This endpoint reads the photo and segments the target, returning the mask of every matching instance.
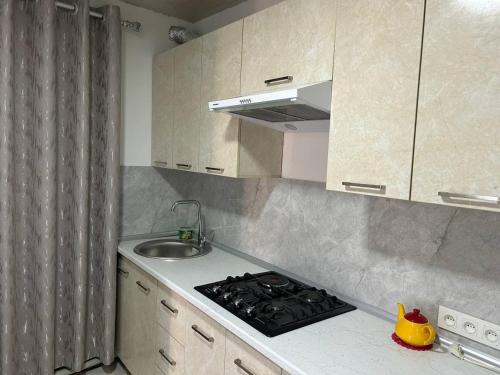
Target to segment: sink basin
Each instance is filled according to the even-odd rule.
[[[210,245],[205,245],[202,249],[196,242],[190,241],[185,241],[173,239],[160,239],[156,240],[152,240],[139,244],[133,249],[136,254],[150,258],[154,258],[168,260],[174,260],[189,259],[205,255],[210,251]]]

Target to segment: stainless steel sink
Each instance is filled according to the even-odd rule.
[[[150,258],[154,258],[168,260],[175,260],[188,259],[206,255],[211,249],[207,243],[201,248],[196,242],[190,241],[185,241],[173,239],[159,239],[157,240],[152,240],[141,243],[133,249],[136,254]]]

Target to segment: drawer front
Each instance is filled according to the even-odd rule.
[[[180,343],[171,336],[168,333],[162,326],[158,326],[156,352],[156,365],[160,372],[166,375],[174,374],[179,375],[184,374],[185,357],[184,348]]]
[[[187,360],[185,363],[185,373],[188,375],[219,375],[224,374],[225,340],[225,329],[220,325],[194,307],[190,305],[187,311],[185,353]]]
[[[160,325],[161,326],[166,329],[169,334],[182,344],[185,344],[186,324],[186,302],[182,298],[166,287],[160,284],[157,301],[157,320]]]
[[[243,342],[231,333],[227,331],[226,336],[225,375],[251,375],[281,375],[281,368],[276,365],[268,359]]]

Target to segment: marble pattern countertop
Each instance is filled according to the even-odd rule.
[[[429,352],[418,352],[405,349],[394,344],[390,336],[394,326],[389,322],[363,311],[358,310],[335,317],[271,338],[267,337],[198,292],[194,290],[195,286],[223,280],[228,276],[242,275],[246,272],[253,273],[262,272],[266,269],[236,255],[215,247],[208,255],[198,258],[172,262],[145,258],[134,253],[133,248],[143,240],[122,241],[119,245],[119,253],[150,274],[184,298],[286,371],[294,375],[358,375],[362,374],[379,375],[447,375],[491,375],[490,371],[457,359],[437,348]]]

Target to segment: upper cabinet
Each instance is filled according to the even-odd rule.
[[[199,142],[200,116],[200,97],[202,42],[200,37],[175,48],[174,53],[174,107],[173,116],[174,120],[173,131],[173,160],[174,168],[192,171],[198,171]]]
[[[247,94],[275,88],[277,84],[284,86],[318,82],[332,79],[336,10],[337,0],[287,0],[248,17],[244,19],[243,44],[241,82],[241,94]]]
[[[241,55],[243,21],[239,21],[210,33],[202,37],[203,52],[202,61],[201,107],[200,146],[200,172],[220,174],[228,176],[237,176],[238,170],[239,119],[222,113],[209,112],[208,107],[208,101],[239,96],[240,89]]]
[[[202,70],[201,93],[201,110],[199,156],[199,172],[222,175],[231,177],[281,176],[281,162],[283,139],[283,133],[270,129],[248,124],[227,114],[210,112],[208,108],[208,101],[239,96],[240,90],[241,57],[243,24],[242,20],[202,36]]]
[[[500,46],[500,5],[498,1],[486,2],[439,0],[427,0],[427,6],[423,50],[418,117],[416,136],[412,200],[494,210],[499,210],[500,190]]]
[[[364,0],[358,1],[340,0],[338,4],[336,33],[329,152],[327,174],[327,189],[377,195],[409,200],[410,192],[412,159],[418,87],[419,66],[424,8],[424,1],[381,0],[377,1]]]
[[[173,167],[172,159],[173,155],[172,149],[173,145],[173,126],[174,122],[173,113],[174,106],[173,102],[174,96],[174,50],[169,50],[155,56],[153,61],[152,84],[153,91],[152,94],[152,120],[151,157],[152,165],[160,167]]]

